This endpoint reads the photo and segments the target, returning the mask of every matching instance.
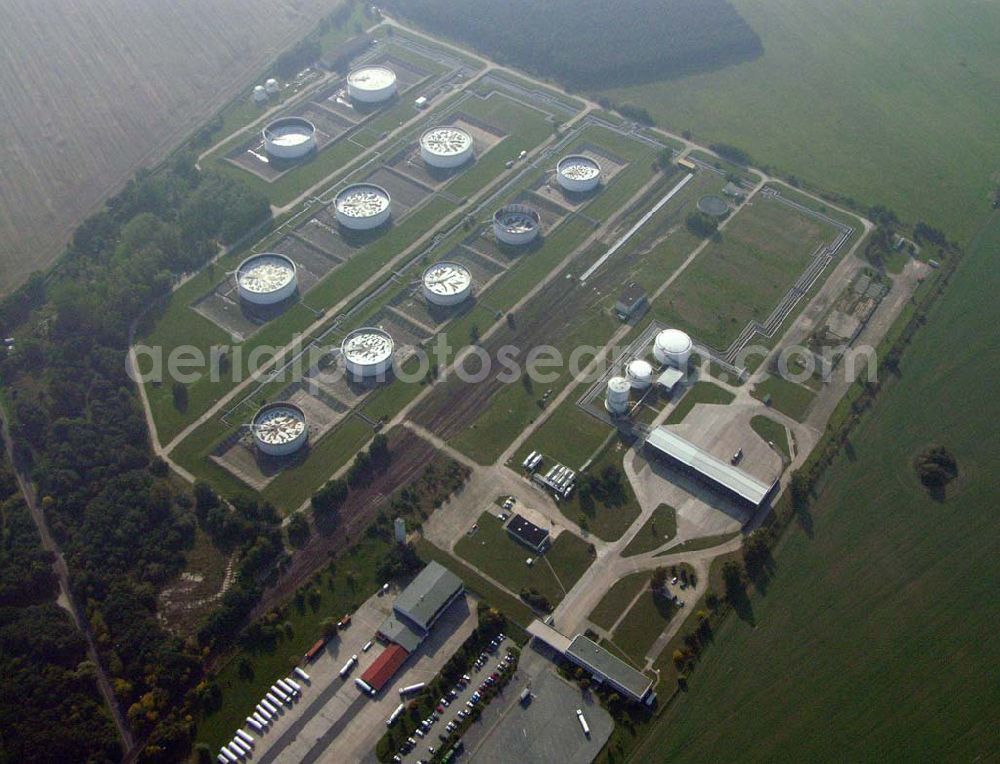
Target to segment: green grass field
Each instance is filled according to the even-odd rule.
[[[756,385],[751,394],[760,401],[767,399],[770,406],[792,418],[800,422],[804,420],[808,412],[808,408],[815,397],[815,393],[807,387],[773,375]]]
[[[641,508],[627,479],[623,479],[624,493],[620,500],[616,499],[606,501],[596,497],[592,507],[581,505],[578,491],[571,494],[570,499],[559,503],[560,512],[583,529],[606,541],[615,541],[624,534],[641,513]],[[606,467],[611,466],[622,469],[624,455],[628,446],[615,438],[588,467],[587,473],[598,477]]]
[[[644,571],[627,575],[614,583],[588,617],[591,622],[606,631],[611,630],[615,622],[623,613],[642,588],[648,584],[649,578],[649,573]]]
[[[1000,28],[1000,8],[994,3],[976,3],[957,8],[937,0],[915,0],[905,3],[822,2],[818,0],[732,0],[735,7],[761,38],[765,52],[759,59],[714,72],[609,91],[609,98],[641,104],[662,124],[678,132],[688,128],[701,143],[726,142],[748,151],[758,164],[779,168],[819,187],[849,195],[866,205],[882,203],[912,217],[945,227],[953,237],[967,238],[984,212],[1000,166],[1000,136],[996,94],[1000,89],[995,29]]]
[[[689,389],[685,392],[683,398],[667,417],[664,424],[677,424],[683,421],[693,408],[699,403],[724,405],[730,403],[735,397],[731,392],[711,382],[705,381],[698,381]]]
[[[654,751],[671,761],[774,759],[821,762],[869,759],[986,761],[1000,749],[1000,732],[993,712],[1000,704],[995,668],[1000,658],[1000,643],[994,634],[1000,611],[994,585],[1000,578],[1000,556],[995,552],[1000,523],[995,507],[1000,485],[995,458],[1000,449],[1000,401],[995,393],[995,334],[982,328],[999,317],[995,295],[995,253],[1000,245],[1000,214],[994,213],[991,227],[969,254],[903,358],[901,376],[888,382],[873,413],[867,414],[851,438],[852,448],[830,469],[803,531],[793,527],[775,553],[777,571],[764,596],[751,597],[754,626],[731,617],[717,635],[709,655],[691,679],[689,692],[671,708],[637,754],[638,760]],[[961,475],[940,500],[931,497],[915,478],[912,458],[929,443],[944,443],[956,457]],[[940,346],[956,335],[965,338],[947,364],[938,363]]]
[[[668,505],[662,504],[654,510],[654,512],[622,552],[623,557],[632,556],[652,551],[673,539],[676,534],[677,526],[676,510]]]
[[[459,540],[455,547],[455,554],[515,593],[519,593],[523,588],[535,589],[553,605],[557,604],[583,573],[592,561],[589,544],[567,531],[561,532],[544,555],[540,555],[511,538],[495,514],[485,511],[478,520],[478,531]],[[530,567],[525,561],[532,557],[534,561]]]
[[[773,442],[775,446],[783,455],[786,460],[790,460],[791,456],[788,433],[785,426],[764,415],[753,416],[750,422],[751,428],[766,442]]]
[[[667,626],[677,609],[671,602],[664,597],[656,595],[647,587],[641,594],[622,619],[612,636],[612,641],[634,661],[637,666],[644,666],[646,655],[655,641]]]
[[[688,268],[652,306],[652,315],[666,323],[684,328],[704,342],[719,349],[726,349],[750,320],[764,321],[810,262],[819,244],[834,240],[834,228],[768,197],[757,196],[749,205],[742,208],[720,233],[720,239],[709,243]]]

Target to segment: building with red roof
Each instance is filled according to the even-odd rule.
[[[377,693],[387,684],[407,659],[410,653],[398,644],[390,644],[368,668],[361,676],[361,680],[368,684]]]

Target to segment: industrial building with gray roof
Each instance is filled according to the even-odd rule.
[[[398,596],[393,606],[393,611],[377,630],[382,638],[400,645],[411,652],[421,643],[435,623],[453,601],[464,592],[463,582],[453,573],[438,563],[432,560]]]
[[[651,448],[659,455],[666,457],[670,462],[683,468],[730,495],[755,507],[759,507],[775,487],[776,481],[765,483],[753,477],[746,472],[710,454],[671,430],[661,426],[652,430],[646,441],[646,446]]]
[[[646,699],[652,687],[653,680],[632,667],[581,633],[574,638],[564,653],[565,657],[588,671],[597,679],[610,685],[633,700],[640,701]]]

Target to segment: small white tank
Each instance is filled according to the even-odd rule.
[[[635,359],[628,364],[626,371],[626,376],[629,381],[632,388],[636,390],[644,390],[651,386],[653,379],[653,369],[650,363],[642,359]]]
[[[614,416],[619,416],[624,415],[629,411],[631,384],[627,378],[619,376],[615,376],[608,379],[605,404],[606,410]]]
[[[260,85],[256,85],[253,89],[252,94],[252,100],[256,103],[262,103],[268,99],[268,96],[264,86]]]
[[[264,88],[267,94],[273,95],[278,93],[279,89],[279,85],[278,81],[274,78],[268,78],[265,83]]]

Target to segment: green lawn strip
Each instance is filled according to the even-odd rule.
[[[689,155],[691,158],[700,160],[725,173],[727,177],[732,176],[755,183],[759,179],[747,167],[713,155],[701,150],[696,149],[691,151]]]
[[[588,620],[606,631],[610,631],[618,619],[643,587],[649,583],[650,573],[644,571],[630,574],[616,581],[589,615]]]
[[[698,403],[727,405],[735,398],[734,394],[715,384],[707,381],[698,381],[685,392],[683,397],[666,418],[665,424],[677,424],[683,421],[693,408]]]
[[[546,86],[506,71],[493,72],[493,78],[501,83],[512,83],[516,86],[531,91],[537,91],[543,93],[548,97],[577,112],[581,111],[586,107],[583,102],[568,95]],[[511,93],[516,97],[518,95]]]
[[[495,586],[480,575],[471,567],[455,556],[444,551],[425,539],[419,538],[414,545],[421,559],[428,561],[434,560],[447,567],[460,577],[468,588],[485,601],[502,612],[523,631],[536,617],[534,611],[519,598],[510,595]]]
[[[711,548],[725,543],[735,538],[740,535],[740,531],[701,537],[689,540],[671,547],[661,552],[657,552],[656,557],[703,550]]]
[[[788,434],[785,426],[766,416],[762,415],[757,415],[752,418],[750,422],[751,428],[766,442],[772,442],[779,450],[783,455],[786,460],[790,460],[791,456],[789,445]]]
[[[807,387],[791,382],[775,375],[771,375],[765,380],[755,385],[751,393],[753,397],[763,401],[777,410],[798,421],[804,421],[809,407],[815,397],[815,393]]]
[[[570,589],[590,562],[588,544],[567,531],[560,534],[552,544],[545,556],[559,578],[558,582],[549,567],[536,558],[540,555],[511,538],[496,515],[486,511],[479,518],[477,532],[470,536],[463,536],[455,546],[455,554],[504,585],[513,592],[519,593],[524,589],[534,589],[554,606],[563,599],[563,586]],[[536,559],[530,567],[526,563],[527,558]]]
[[[647,588],[640,595],[619,623],[612,636],[612,640],[624,650],[638,666],[644,666],[647,653],[655,641],[665,629],[676,611],[676,607],[667,599]]]
[[[653,513],[622,553],[623,557],[632,556],[652,551],[673,539],[676,534],[677,527],[676,512],[674,508],[662,503],[655,509]]]

